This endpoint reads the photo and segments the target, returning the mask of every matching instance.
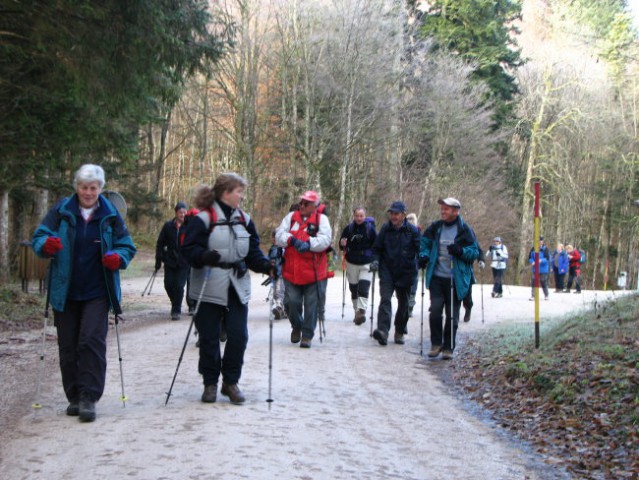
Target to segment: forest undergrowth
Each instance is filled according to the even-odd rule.
[[[539,349],[534,349],[534,337],[530,325],[510,325],[496,328],[466,342],[455,360],[452,381],[475,402],[488,410],[495,421],[527,442],[550,463],[563,466],[579,479],[639,479],[639,295],[634,295],[611,301],[581,315],[555,321],[541,331]]]

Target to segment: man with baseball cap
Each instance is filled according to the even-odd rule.
[[[373,245],[373,260],[370,265],[371,272],[379,271],[380,302],[377,319],[377,329],[374,330],[373,335],[380,345],[387,345],[391,323],[392,309],[391,300],[394,292],[398,301],[398,306],[394,323],[395,329],[394,340],[395,344],[404,344],[404,334],[408,320],[408,305],[412,283],[417,271],[416,259],[420,248],[420,234],[416,226],[409,223],[406,219],[406,207],[402,201],[394,201],[387,210],[389,221],[382,226]]]
[[[442,358],[447,360],[452,358],[455,347],[455,338],[459,320],[461,302],[468,292],[470,287],[475,281],[472,265],[479,256],[479,249],[474,232],[470,226],[466,224],[460,214],[461,204],[457,199],[450,197],[439,200],[441,219],[431,224],[425,231],[422,238],[419,259],[419,268],[427,268],[426,277],[426,285],[429,290],[431,303],[429,319],[431,342],[431,349],[427,356],[434,358],[443,352]],[[444,310],[446,318],[442,329]]]
[[[171,303],[171,320],[176,320],[180,318],[185,286],[189,275],[190,267],[187,259],[182,256],[180,248],[184,240],[185,232],[185,218],[187,211],[187,205],[180,201],[175,204],[175,217],[165,223],[158,237],[156,244],[156,256],[155,271],[159,270],[164,262],[164,286]]]
[[[299,208],[288,213],[276,230],[275,241],[281,247],[286,247],[282,272],[285,284],[285,303],[292,329],[290,338],[292,343],[300,343],[301,348],[310,348],[317,322],[319,304],[322,294],[325,290],[328,276],[328,265],[327,250],[331,245],[332,233],[330,223],[327,217],[318,211],[320,200],[318,192],[310,190],[300,196]]]

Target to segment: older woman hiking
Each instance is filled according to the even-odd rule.
[[[33,235],[32,246],[37,255],[51,259],[50,274],[51,282],[50,300],[54,315],[54,324],[57,330],[60,365],[63,387],[69,403],[66,413],[71,416],[79,416],[80,421],[91,422],[96,418],[95,404],[103,394],[106,375],[106,340],[108,329],[108,313],[120,300],[119,270],[127,267],[136,253],[136,249],[122,218],[116,209],[101,193],[105,183],[105,172],[99,165],[85,164],[76,172],[74,182],[76,193],[63,199],[51,208]]]

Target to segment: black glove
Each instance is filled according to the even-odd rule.
[[[492,244],[489,248],[489,249],[491,252],[495,250],[497,248],[493,245]]]
[[[452,244],[447,246],[448,253],[453,256],[457,257],[461,257],[463,254],[463,249],[460,245],[454,244]]]
[[[497,257],[501,257],[501,253],[498,251],[497,250],[496,255]]]
[[[309,242],[305,242],[293,237],[291,237],[291,239],[290,244],[300,253],[304,253],[309,251],[310,249],[310,244]]]
[[[161,260],[156,260],[155,267],[156,272],[157,270],[161,269],[162,265],[162,264]]]
[[[209,266],[214,266],[218,265],[221,257],[217,251],[213,250],[208,250],[201,255],[201,264]]]
[[[428,265],[429,261],[429,257],[423,256],[425,257],[419,257],[418,261],[418,265],[420,269],[426,269]]]
[[[376,259],[369,264],[369,271],[373,272],[377,272],[379,269],[379,263]]]

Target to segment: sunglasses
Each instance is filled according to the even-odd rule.
[[[299,205],[302,206],[307,206],[312,204],[312,202],[303,200],[299,202]]]

